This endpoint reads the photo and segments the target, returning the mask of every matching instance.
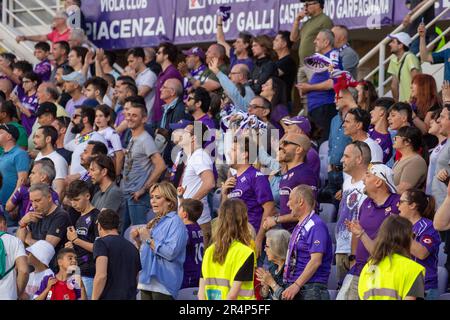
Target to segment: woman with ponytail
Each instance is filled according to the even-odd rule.
[[[437,272],[439,247],[441,242],[439,234],[433,227],[433,219],[435,211],[435,202],[433,197],[426,195],[423,191],[416,189],[409,189],[402,194],[398,205],[401,216],[409,220],[413,226],[413,239],[410,251],[412,259],[426,268],[425,281],[425,300],[435,300],[439,298],[438,285],[438,279]]]

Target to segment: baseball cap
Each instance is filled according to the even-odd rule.
[[[62,78],[63,81],[71,82],[75,82],[81,87],[83,86],[86,80],[85,76],[82,73],[75,71],[71,73],[66,75],[63,75]]]
[[[369,172],[384,181],[389,188],[392,193],[396,193],[397,192],[395,187],[394,180],[394,175],[392,169],[387,166],[383,164],[371,164],[369,167]]]
[[[40,104],[38,109],[36,113],[36,116],[39,117],[44,114],[49,113],[53,114],[56,119],[57,112],[57,108],[55,104],[50,102],[45,102],[41,104]]]
[[[20,135],[18,130],[15,126],[6,124],[1,124],[0,126],[0,130],[3,130],[10,134],[15,139],[13,140],[17,141]]]
[[[169,124],[169,126],[171,130],[184,129],[189,125],[192,125],[193,123],[192,121],[184,119],[183,119],[176,123]]]
[[[39,240],[25,250],[32,254],[42,263],[48,267],[50,262],[53,257],[55,253],[54,247],[48,242],[44,240]]]
[[[205,60],[206,56],[204,52],[201,48],[197,47],[192,47],[191,49],[187,50],[183,50],[182,53],[187,56],[191,56],[194,55],[199,57],[203,60]]]
[[[412,41],[412,40],[409,34],[404,32],[399,32],[401,33],[391,34],[388,37],[391,39],[395,39],[406,46],[409,47]]]
[[[98,106],[99,104],[99,102],[97,100],[93,99],[87,99],[83,101],[81,105],[74,106],[77,108],[85,106],[88,107],[94,108]]]
[[[310,122],[308,118],[303,116],[295,116],[297,117],[287,118],[283,119],[282,121],[287,125],[296,125],[305,133],[303,134],[309,135],[311,132],[311,126]]]

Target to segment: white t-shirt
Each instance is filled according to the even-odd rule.
[[[122,143],[120,137],[114,129],[110,127],[107,127],[106,129],[96,131],[100,134],[105,138],[107,142],[108,152],[108,156],[112,156],[115,152],[123,150]]]
[[[78,133],[75,138],[67,144],[65,144],[65,149],[72,152],[72,158],[69,175],[78,173],[83,174],[87,170],[81,166],[80,161],[81,154],[83,153],[89,141],[99,141],[103,143],[107,146],[107,143],[104,137],[100,134],[94,131],[89,134],[88,136],[82,137]]]
[[[193,197],[198,191],[202,185],[202,181],[200,177],[201,173],[207,170],[213,171],[213,162],[210,156],[201,148],[194,151],[192,155],[187,159],[186,165],[181,182],[181,185],[186,189],[183,197],[187,199]],[[204,206],[203,213],[196,223],[201,224],[208,223],[211,219],[209,206],[207,200],[207,195],[201,200]]]
[[[146,86],[152,88],[151,92],[144,97],[149,117],[150,118],[152,114],[153,107],[155,96],[155,90],[154,90],[157,79],[157,75],[152,71],[148,68],[145,69],[145,70],[140,73],[136,76],[136,84],[138,88],[138,89],[142,86]]]
[[[51,269],[47,269],[41,272],[34,272],[30,273],[28,282],[25,291],[28,295],[30,300],[33,300],[37,298],[35,294],[40,287],[42,280],[47,276],[54,276],[54,274],[52,270]]]
[[[54,164],[56,174],[55,179],[64,179],[67,177],[68,173],[68,166],[67,162],[58,152],[54,151],[48,155],[44,157],[40,151],[36,157],[35,161],[37,161],[44,158],[48,158],[52,160]]]
[[[383,163],[383,151],[382,149],[376,141],[369,137],[364,141],[368,145],[371,151],[371,158],[372,156],[371,162],[378,162]]]
[[[352,183],[352,177],[348,175],[344,178],[344,182],[342,188],[342,199],[340,203],[338,214],[338,220],[335,231],[336,235],[336,249],[335,253],[343,253],[347,254],[351,253],[351,233],[347,229],[345,225],[345,220],[349,220],[358,219],[359,208],[367,197],[364,191],[365,186],[363,180],[361,180],[355,183]]]
[[[14,264],[17,259],[22,256],[27,256],[22,241],[17,238],[13,236],[8,234],[4,234],[1,238],[3,242],[6,252],[6,270],[10,269]],[[7,276],[0,281],[0,300],[17,300],[17,285],[16,281],[17,277],[17,272],[13,269]]]

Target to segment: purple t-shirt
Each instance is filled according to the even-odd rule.
[[[29,198],[29,187],[22,185],[12,194],[11,200],[14,205],[17,206],[19,205],[20,211],[20,218],[24,217],[28,212],[32,212],[35,210],[34,209]],[[59,200],[59,195],[52,189],[50,189],[53,202],[57,205],[59,206],[60,205]]]
[[[392,156],[393,152],[393,145],[390,133],[382,134],[378,132],[373,128],[375,127],[371,127],[369,130],[369,136],[382,148],[383,152],[383,163],[385,164],[389,161]]]
[[[79,100],[73,100],[73,98],[68,101],[65,107],[66,111],[69,115],[71,117],[72,117],[75,111],[76,107],[82,105],[87,98],[83,95],[84,96],[81,96]]]
[[[168,68],[160,73],[157,80],[155,87],[155,99],[154,103],[152,119],[149,119],[149,122],[157,122],[161,121],[163,113],[162,107],[165,103],[160,96],[162,87],[165,81],[169,79],[175,78],[179,80],[183,84],[183,78],[179,71],[177,70],[175,66],[171,64]]]
[[[317,176],[306,163],[302,163],[286,172],[282,177],[279,185],[280,191],[280,215],[285,215],[290,213],[290,209],[287,205],[291,191],[296,187],[303,184],[311,186],[315,194],[317,193],[319,182],[318,174]],[[283,228],[289,231],[293,230],[295,226],[295,223],[283,223]]]
[[[258,170],[251,165],[247,170],[238,177],[235,187],[228,193],[228,198],[238,198],[245,202],[247,206],[249,223],[255,228],[255,232],[258,233],[260,226],[264,210],[263,209],[263,204],[270,201],[274,201],[268,178]]]
[[[332,241],[327,228],[326,224],[322,221],[318,215],[313,213],[312,215],[305,218],[306,220],[298,223],[295,227],[290,239],[288,253],[285,265],[284,279],[287,283],[291,284],[296,281],[303,272],[306,266],[311,259],[311,254],[316,253],[323,253],[322,262],[317,270],[307,283],[318,283],[327,284],[329,275],[331,270],[332,254]]]
[[[196,223],[192,224],[186,225],[186,227],[188,234],[188,239],[186,247],[186,255],[184,265],[183,264],[184,275],[182,284],[181,289],[186,288],[198,287],[201,273],[201,268],[204,251],[203,235],[200,226]]]
[[[231,47],[230,52],[230,71],[235,65],[240,64],[244,64],[248,66],[250,73],[252,72],[254,65],[253,59],[249,57],[249,58],[242,59],[238,59],[235,53],[235,49]]]
[[[359,211],[359,223],[368,236],[373,240],[376,238],[379,229],[386,218],[393,214],[399,214],[398,205],[401,196],[397,194],[391,194],[383,205],[379,206],[373,202],[372,198],[367,198],[362,204]],[[350,274],[359,276],[370,255],[360,239],[359,239],[356,251],[356,263],[350,271]]]
[[[316,176],[320,176],[320,158],[318,153],[317,150],[312,147],[311,147],[306,156],[306,159],[305,164],[310,167],[310,168],[312,171]]]
[[[420,220],[413,225],[413,232],[415,236],[415,240],[418,242],[428,250],[429,254],[427,258],[423,260],[413,257],[414,261],[420,264],[426,269],[425,278],[425,290],[434,289],[438,289],[438,278],[437,274],[438,264],[438,256],[439,248],[441,241],[439,233],[434,229],[433,225],[433,221],[425,218],[421,218]]]
[[[21,113],[21,121],[23,126],[26,130],[27,134],[30,135],[32,131],[32,128],[37,118],[35,114],[37,110],[39,105],[37,96],[38,95],[34,94],[30,96],[24,95],[20,99],[20,101],[25,108],[29,111],[31,112],[31,116],[27,117],[25,114]]]
[[[34,71],[40,78],[42,82],[45,82],[50,80],[52,70],[50,61],[47,59],[46,59],[42,61],[35,66]]]

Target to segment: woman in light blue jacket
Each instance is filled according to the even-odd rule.
[[[142,270],[139,276],[139,281],[138,288],[141,292],[141,300],[172,300],[176,298],[182,283],[183,275],[183,266],[185,259],[185,250],[188,238],[187,231],[182,221],[177,214],[177,193],[175,187],[167,181],[154,185],[150,188],[151,204],[155,217],[146,226],[134,229],[131,234],[132,238],[136,241],[137,246],[140,251]]]

